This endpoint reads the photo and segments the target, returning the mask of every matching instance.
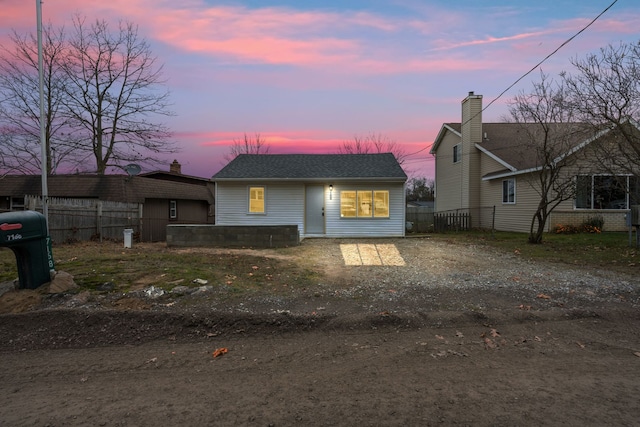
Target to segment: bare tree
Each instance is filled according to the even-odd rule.
[[[400,165],[402,166],[408,156],[406,150],[395,141],[391,140],[387,137],[380,134],[371,133],[371,134],[364,136],[355,136],[353,140],[349,140],[345,141],[338,147],[337,152],[340,154],[358,154],[381,153],[392,153]]]
[[[73,32],[69,38],[66,54],[57,64],[64,71],[67,81],[65,87],[65,108],[76,129],[87,141],[76,148],[94,159],[96,173],[104,174],[108,166],[121,166],[129,162],[137,162],[145,164],[156,164],[161,162],[155,155],[163,153],[172,153],[178,151],[169,140],[171,133],[165,125],[151,121],[149,117],[168,116],[173,114],[169,109],[169,93],[163,89],[162,68],[152,54],[149,44],[139,36],[137,27],[131,23],[120,22],[117,31],[111,32],[107,22],[98,20],[88,26],[83,18],[77,15],[73,20]]]
[[[257,132],[253,138],[245,133],[242,139],[234,139],[232,144],[229,148],[229,152],[225,156],[225,160],[228,162],[232,160],[240,154],[268,154],[270,150],[270,146],[264,138]]]
[[[566,87],[561,83],[556,83],[541,72],[541,80],[534,84],[532,92],[528,94],[521,92],[509,103],[510,120],[519,124],[523,137],[520,142],[523,155],[535,160],[531,172],[522,177],[540,197],[531,221],[528,242],[533,243],[541,243],[547,222],[552,211],[562,202],[574,198],[576,189],[574,174],[579,161],[575,149],[577,142],[584,141],[586,133],[583,125],[574,122],[573,111],[567,101]]]
[[[34,36],[22,36],[13,31],[10,37],[12,43],[11,47],[0,47],[0,136],[2,140],[2,157],[0,165],[5,171],[15,173],[31,173],[42,168],[41,143],[40,138],[39,83],[37,41]],[[52,174],[61,165],[74,166],[77,160],[75,148],[79,138],[74,133],[65,111],[65,77],[56,64],[66,54],[63,29],[56,31],[49,25],[43,28],[43,64],[45,115],[46,172]]]
[[[601,160],[601,165],[614,176],[622,174],[640,175],[640,133],[637,126],[640,121],[640,42],[633,44],[622,43],[617,46],[610,45],[601,49],[598,54],[590,54],[583,59],[572,59],[575,70],[572,74],[564,73],[563,77],[575,111],[579,114],[580,120],[591,125],[594,133],[606,130],[609,135],[609,144],[600,144],[597,158]]]
[[[406,201],[433,201],[434,199],[435,181],[432,179],[424,177],[414,177],[409,179],[406,186]]]

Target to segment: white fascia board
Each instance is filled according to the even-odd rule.
[[[461,133],[457,131],[451,127],[446,124],[443,124],[429,152],[430,154],[434,155],[437,148],[440,144],[440,142],[444,137],[445,131],[449,131],[461,138]]]
[[[503,160],[491,152],[477,144],[475,144],[475,147],[482,152],[502,165],[508,169],[513,172],[517,172],[517,168],[514,167]]]

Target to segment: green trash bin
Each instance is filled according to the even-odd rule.
[[[54,268],[53,258],[51,253],[50,240],[47,234],[46,218],[38,212],[28,210],[3,213],[0,213],[0,247],[6,247],[12,250],[16,257],[19,280],[19,287],[23,289],[34,289],[51,280],[51,272]]]

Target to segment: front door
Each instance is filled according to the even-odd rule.
[[[324,207],[324,185],[311,185],[306,186],[305,205],[305,234],[325,234]]]

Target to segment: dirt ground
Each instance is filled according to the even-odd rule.
[[[0,426],[96,426],[221,425],[277,426],[300,425],[338,426],[523,425],[640,426],[640,280],[636,275],[533,262],[485,248],[425,239],[395,239],[377,241],[311,240],[294,249],[256,251],[287,263],[311,265],[322,274],[316,286],[288,291],[267,289],[236,297],[227,293],[222,285],[189,294],[153,296],[143,292],[126,295],[73,293],[45,297],[43,291],[9,291],[0,296]],[[214,255],[224,250],[197,249]]]

